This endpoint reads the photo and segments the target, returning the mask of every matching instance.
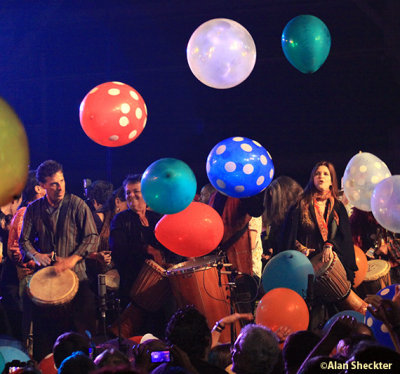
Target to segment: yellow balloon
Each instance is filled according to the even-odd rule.
[[[27,178],[29,165],[29,150],[27,137],[23,126],[15,112],[4,100],[0,98],[0,206],[4,205],[11,201],[13,197],[19,195],[25,186]]]

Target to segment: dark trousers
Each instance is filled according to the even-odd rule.
[[[6,314],[9,328],[10,328],[9,335],[18,340],[22,340],[21,324],[22,318],[22,302],[19,296],[19,282],[16,267],[8,257],[2,265],[0,288],[1,301],[3,310]]]
[[[48,354],[52,352],[53,345],[58,336],[68,331],[74,331],[85,335],[85,329],[94,335],[96,328],[96,307],[95,296],[90,287],[89,282],[86,280],[79,282],[79,288],[77,293],[73,300],[66,305],[60,306],[38,306],[32,303],[33,337],[33,357],[38,363]]]

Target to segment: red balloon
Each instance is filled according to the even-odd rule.
[[[58,371],[56,367],[55,366],[54,360],[53,353],[51,353],[46,356],[46,357],[42,359],[38,365],[39,368],[42,373],[43,374],[57,374]]]
[[[155,227],[155,236],[164,246],[173,252],[186,257],[196,257],[208,254],[218,246],[222,239],[224,231],[224,226],[220,215],[212,207],[202,203],[196,202],[192,202],[187,208],[182,211],[175,214],[164,215]]]
[[[80,106],[80,121],[83,129],[87,136],[100,145],[111,147],[116,147],[125,145],[135,140],[141,133],[146,125],[147,117],[147,109],[144,101],[140,94],[133,88],[126,84],[119,82],[108,82],[99,85],[91,90],[85,97]]]
[[[260,301],[256,310],[256,323],[267,327],[274,331],[275,331],[281,326],[289,327],[293,332],[307,329],[309,322],[309,313],[307,305],[302,297],[296,292],[287,288],[275,288],[264,295]]]
[[[354,283],[354,287],[358,287],[364,280],[368,270],[368,261],[366,256],[364,252],[358,246],[354,245],[355,256],[356,264],[358,268],[358,269],[355,273]]]

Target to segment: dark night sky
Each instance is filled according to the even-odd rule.
[[[12,105],[25,126],[30,144],[31,167],[35,168],[45,159],[53,158],[64,164],[67,181],[71,192],[82,193],[82,178],[110,179],[117,187],[128,172],[143,172],[149,164],[163,157],[179,158],[191,166],[197,177],[199,187],[207,182],[205,167],[207,155],[214,145],[226,138],[239,135],[258,140],[272,155],[277,175],[290,175],[304,185],[313,164],[323,158],[334,162],[340,177],[349,159],[360,150],[371,152],[385,161],[393,174],[399,174],[400,57],[395,45],[400,46],[400,8],[397,0],[374,1],[352,0],[273,0],[133,1],[129,0],[33,1],[2,1],[0,7],[0,95]],[[230,18],[242,24],[251,33],[257,48],[257,63],[250,77],[239,86],[226,90],[217,90],[203,85],[191,73],[186,60],[186,45],[193,31],[202,23],[213,18]],[[149,116],[146,128],[138,139],[124,147],[108,149],[91,141],[81,129],[78,112],[80,103],[88,91],[105,81],[120,81],[130,85],[140,92],[147,104]],[[332,43],[330,55],[322,68],[312,75],[304,75],[291,66],[283,54],[280,43],[282,30],[290,19],[301,14],[312,14],[322,19],[331,31]]]

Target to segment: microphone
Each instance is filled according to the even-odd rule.
[[[100,300],[100,308],[101,316],[104,320],[106,316],[107,305],[106,304],[106,290],[107,292],[106,285],[106,278],[105,274],[98,274],[98,296]]]

